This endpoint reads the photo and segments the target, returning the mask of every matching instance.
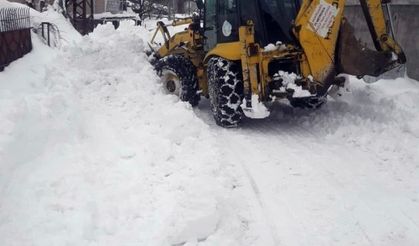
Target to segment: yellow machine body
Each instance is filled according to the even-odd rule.
[[[265,49],[255,42],[255,26],[251,20],[239,27],[239,41],[217,44],[211,50],[204,52],[204,38],[197,28],[190,28],[171,36],[163,23],[159,23],[152,42],[158,32],[162,32],[165,42],[156,52],[160,58],[173,54],[180,54],[190,59],[196,67],[200,90],[202,95],[208,97],[208,84],[206,74],[206,64],[210,57],[221,57],[228,60],[240,62],[242,69],[245,94],[250,93],[257,96],[262,101],[271,101],[266,88],[273,79],[269,76],[268,67],[273,60],[291,60],[299,65],[300,85],[314,95],[322,90],[327,90],[329,86],[336,83],[338,67],[346,68],[344,72],[358,76],[362,76],[369,72],[362,71],[362,67],[369,64],[359,64],[357,68],[352,68],[354,62],[363,55],[367,58],[371,57],[370,53],[365,53],[365,47],[356,47],[353,36],[347,37],[348,43],[342,43],[343,31],[351,30],[343,16],[346,0],[303,0],[298,13],[293,24],[292,31],[299,45],[293,45],[287,44],[277,45],[276,49]],[[402,49],[387,33],[386,23],[381,0],[360,0],[365,12],[368,16],[367,21],[378,51],[393,53],[398,59],[388,60],[377,63],[376,68],[370,75],[377,75],[406,62]],[[193,23],[192,19],[175,22],[171,25]],[[343,57],[340,61],[336,60],[336,52],[342,52],[338,55]],[[381,54],[382,61],[386,55]],[[320,13],[327,13],[326,17]],[[367,59],[366,63],[372,63]],[[358,49],[359,55],[354,47]]]

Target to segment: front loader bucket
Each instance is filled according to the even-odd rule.
[[[369,49],[363,44],[357,40],[354,34],[354,28],[345,19],[341,25],[339,41],[337,53],[337,57],[338,73],[344,73],[361,77],[367,75],[376,77],[401,65],[393,57],[392,52],[386,51],[377,51]]]

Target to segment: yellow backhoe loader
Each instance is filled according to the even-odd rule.
[[[341,74],[348,74],[360,77],[367,75],[376,76],[402,65],[407,61],[401,48],[389,34],[383,5],[389,2],[384,0],[359,0],[373,40],[376,50],[368,49],[355,38],[354,29],[344,17],[345,0],[205,0],[196,1],[200,12],[193,17],[174,21],[173,25],[189,24],[188,28],[171,36],[164,22],[159,22],[156,32],[150,44],[154,51],[153,63],[168,92],[178,95],[181,100],[190,102],[192,106],[197,106],[201,96],[209,98],[215,121],[219,126],[230,127],[236,126],[244,116],[255,118],[262,118],[269,115],[267,108],[272,102],[284,99],[294,106],[315,108],[324,103],[330,88],[343,86],[346,78]],[[163,34],[164,42],[157,49],[155,38],[158,32]]]

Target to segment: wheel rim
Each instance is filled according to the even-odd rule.
[[[180,86],[181,86],[179,77],[176,74],[176,73],[170,70],[163,70],[162,73],[162,78],[163,87],[168,94],[173,94],[179,96],[180,96]]]

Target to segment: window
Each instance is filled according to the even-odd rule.
[[[216,14],[216,0],[206,0],[205,3],[205,35],[207,39],[206,38],[205,45],[205,50],[209,50],[213,48],[216,44],[217,40],[216,39],[216,19],[217,21]]]
[[[292,24],[296,17],[299,6],[299,0],[260,0],[260,6],[267,30],[268,38],[270,42],[282,41],[283,42],[291,42],[292,38],[290,33]]]
[[[219,42],[230,42],[238,40],[238,31],[239,27],[238,18],[238,13],[237,0],[218,0],[218,16],[217,20],[218,22],[218,31],[217,33]]]

